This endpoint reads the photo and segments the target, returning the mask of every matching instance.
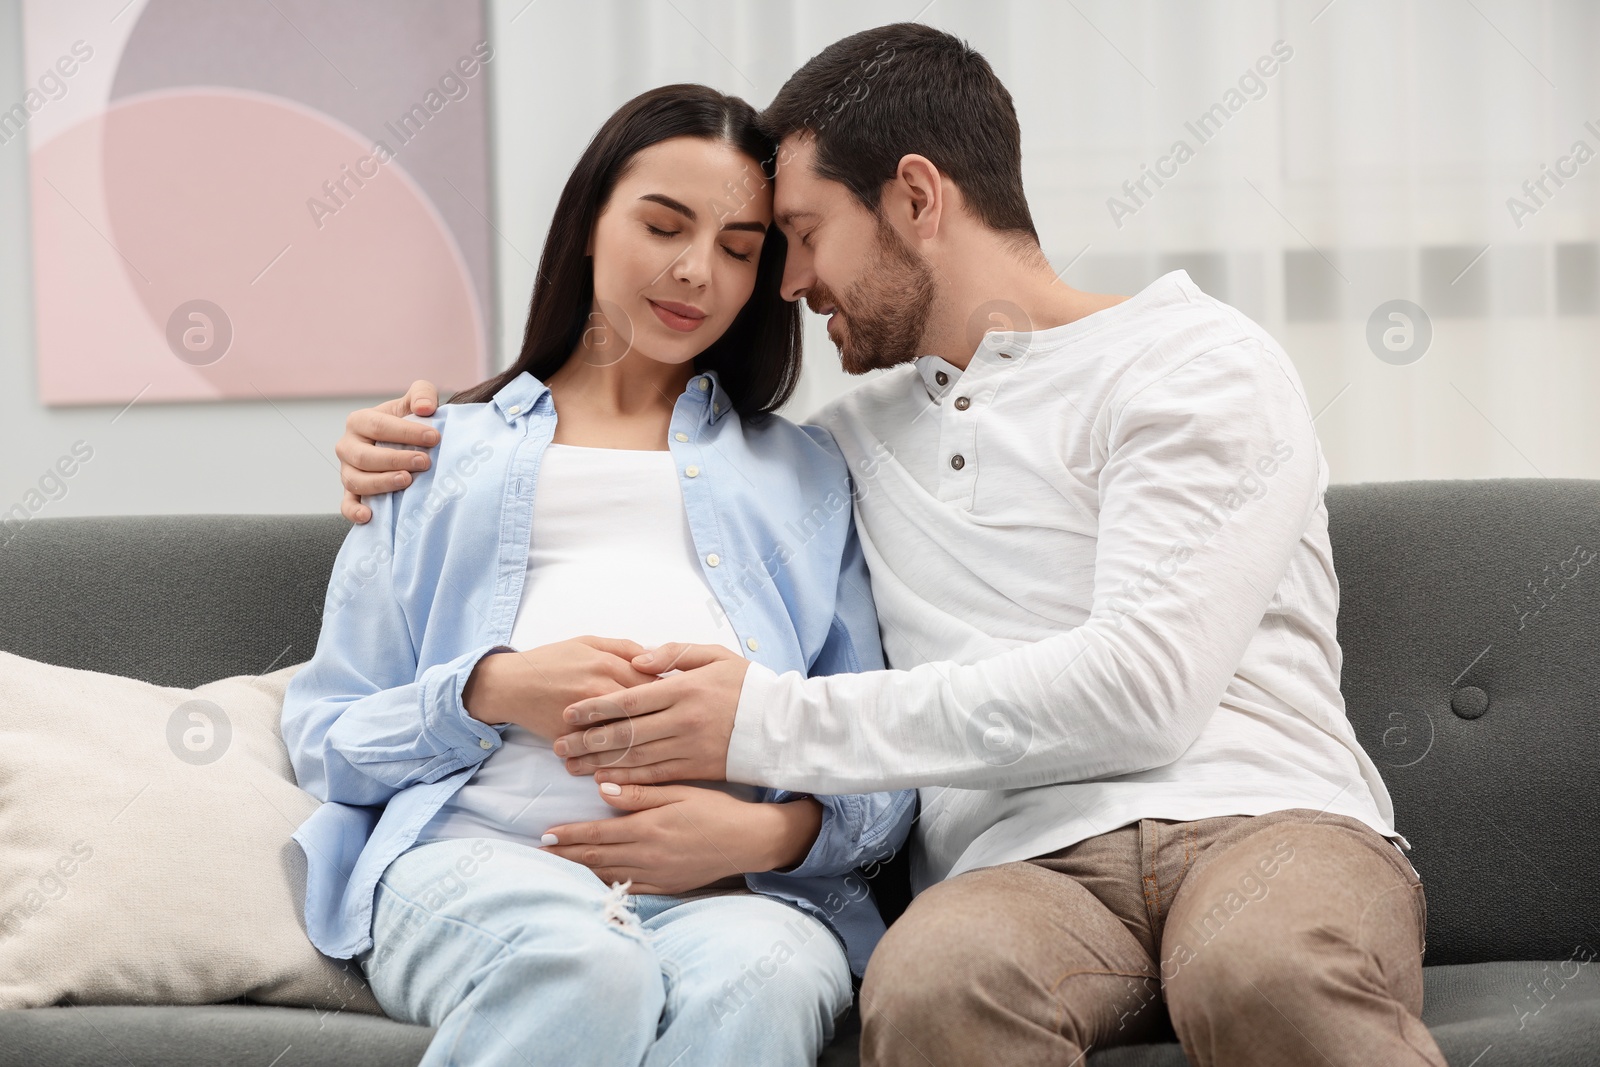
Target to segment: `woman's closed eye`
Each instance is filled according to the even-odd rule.
[[[651,235],[664,238],[671,238],[679,235],[682,231],[676,230],[663,230],[647,222],[644,226]],[[741,253],[724,245],[723,250],[731,257],[738,261],[747,263],[751,261],[752,257],[751,253]]]

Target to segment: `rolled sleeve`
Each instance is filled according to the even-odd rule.
[[[316,652],[286,689],[281,722],[281,734],[299,786],[321,800],[360,805],[385,804],[396,792],[418,782],[433,782],[484,759],[501,744],[499,729],[471,718],[461,701],[465,684],[480,658],[507,646],[485,644],[448,661],[420,670],[411,619],[394,581],[397,494],[368,498],[373,519],[350,530],[335,559]]]
[[[883,862],[893,856],[905,842],[913,820],[916,794],[913,790],[814,797],[824,808],[822,826],[809,853],[798,866],[778,873],[798,877],[843,875],[867,865]]]
[[[507,644],[474,649],[452,661],[429,668],[421,677],[423,688],[424,729],[430,734],[441,751],[452,751],[464,762],[472,762],[482,758],[502,745],[502,734],[507,724],[488,724],[473,717],[463,703],[464,688],[477,664],[489,654],[517,651]]]

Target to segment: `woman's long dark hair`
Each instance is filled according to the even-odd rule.
[[[513,365],[493,378],[451,396],[447,403],[486,402],[523,370],[544,382],[568,360],[583,334],[593,302],[593,266],[585,251],[595,223],[616,185],[639,151],[673,137],[692,136],[725,142],[748,155],[762,167],[763,178],[768,178],[776,147],[758,128],[756,111],[743,100],[698,84],[674,84],[650,90],[627,102],[605,122],[584,151],[561,194],[542,253],[520,355]],[[787,241],[774,225],[766,233],[751,297],[725,333],[694,360],[697,371],[715,370],[736,411],[743,417],[774,411],[790,397],[799,379],[802,337],[798,305],[782,299],[780,288]]]

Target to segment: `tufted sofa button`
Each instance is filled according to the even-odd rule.
[[[1451,706],[1456,715],[1464,719],[1475,719],[1481,716],[1487,709],[1490,700],[1483,689],[1473,686],[1465,686],[1456,690],[1452,696]]]

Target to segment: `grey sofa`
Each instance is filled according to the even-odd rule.
[[[1425,1019],[1455,1067],[1600,1065],[1600,923],[1593,915],[1600,868],[1596,757],[1600,752],[1600,568],[1582,565],[1600,551],[1600,481],[1500,480],[1337,485],[1327,494],[1342,602],[1343,687],[1354,726],[1384,773],[1429,898]],[[308,659],[315,647],[325,584],[347,524],[337,516],[193,516],[35,520],[0,532],[0,648],[31,658],[184,686]],[[214,1067],[234,1064],[261,1067],[397,1067],[418,1062],[432,1031],[380,1018],[233,1003],[201,1007],[55,1007],[0,1013],[0,1067]],[[1163,1067],[1185,1063],[1177,1044],[1097,1049],[1087,1059],[1095,1067]],[[883,909],[892,917],[908,899],[901,862],[874,882]],[[853,1065],[857,1032],[853,1015],[820,1062]]]

